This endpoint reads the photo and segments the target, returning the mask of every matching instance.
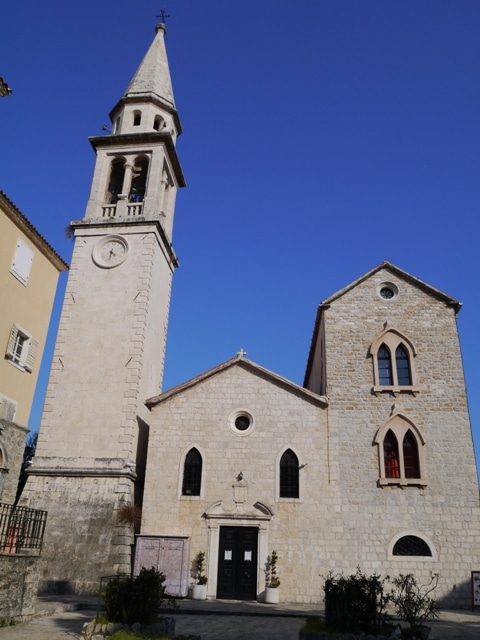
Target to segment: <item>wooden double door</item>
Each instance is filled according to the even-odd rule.
[[[217,598],[222,599],[247,600],[256,600],[257,592],[258,546],[258,527],[251,527],[220,526],[217,589]]]

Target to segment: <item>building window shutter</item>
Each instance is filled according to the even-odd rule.
[[[35,339],[18,325],[14,324],[11,330],[5,355],[10,361],[24,370],[31,373],[33,369],[33,364],[37,353],[38,343]]]
[[[11,268],[11,272],[24,284],[26,285],[28,281],[34,256],[33,252],[22,240],[18,239],[16,245],[15,252]]]
[[[8,344],[6,352],[6,357],[10,359],[13,359],[17,335],[18,333],[18,329],[16,325],[13,325],[10,334],[8,342]]]
[[[36,354],[38,346],[38,342],[32,338],[28,341],[28,350],[27,355],[24,366],[28,372],[32,372],[33,368],[33,364]]]

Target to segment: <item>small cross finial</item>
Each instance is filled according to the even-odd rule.
[[[165,23],[165,20],[171,16],[168,14],[166,14],[166,9],[162,7],[160,15],[155,16],[158,18],[161,18],[162,23]]]
[[[247,355],[247,353],[242,347],[238,353],[237,351],[237,356],[241,358],[246,355]]]

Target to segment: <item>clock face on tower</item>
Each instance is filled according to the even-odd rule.
[[[92,258],[96,265],[103,268],[113,268],[123,263],[127,256],[128,250],[128,246],[127,242],[122,236],[116,235],[110,235],[103,238],[97,243],[92,252]]]

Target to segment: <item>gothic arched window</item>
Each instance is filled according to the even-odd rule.
[[[299,464],[297,456],[291,449],[287,449],[283,454],[280,460],[280,490],[279,494],[280,498],[299,498]]]
[[[407,351],[405,347],[401,343],[397,348],[395,352],[395,356],[397,379],[399,385],[412,385],[411,380],[409,360],[409,356]]]
[[[387,422],[377,433],[375,441],[379,448],[380,485],[388,485],[392,484],[426,486],[423,457],[423,451],[424,441],[420,433],[410,420],[398,414],[390,418]]]
[[[384,439],[383,444],[384,455],[385,475],[386,478],[400,478],[399,453],[397,438],[393,432],[389,430]]]
[[[388,349],[385,345],[382,345],[377,353],[377,354],[379,385],[393,385],[392,369],[392,365],[390,353]]]
[[[379,336],[370,347],[370,354],[373,360],[375,392],[388,391],[394,392],[409,391],[415,392],[419,390],[412,387],[416,384],[414,364],[413,360],[416,354],[413,344],[396,330],[388,329]]]
[[[187,454],[185,458],[184,467],[182,487],[182,495],[193,496],[199,496],[201,488],[202,464],[202,457],[199,451],[194,446]]]
[[[403,454],[404,472],[405,478],[420,478],[420,470],[417,441],[411,430],[408,430],[405,435],[403,441]]]

